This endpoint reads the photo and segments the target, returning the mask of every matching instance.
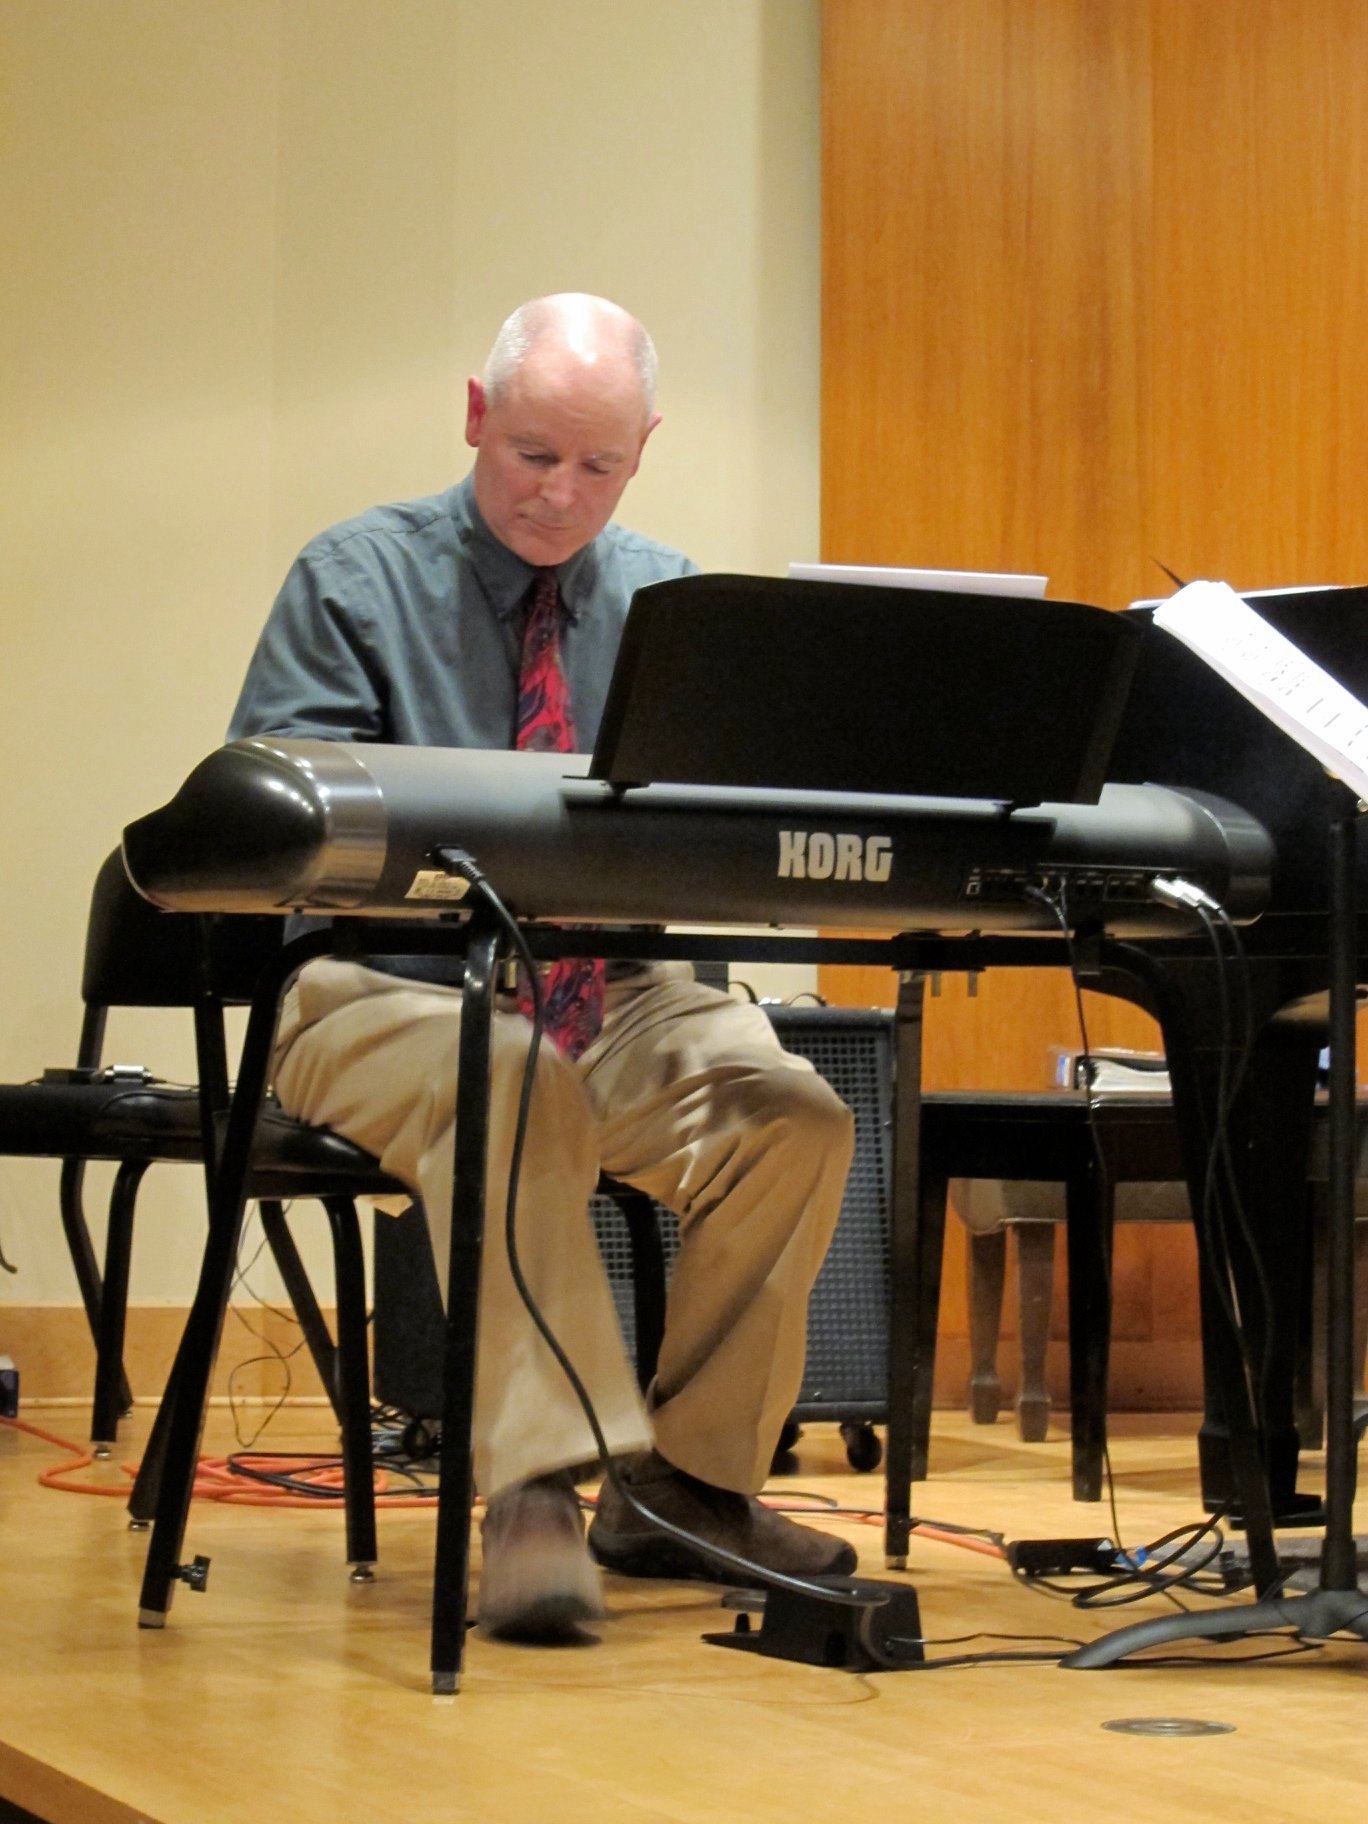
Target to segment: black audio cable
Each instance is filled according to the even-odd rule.
[[[1030,884],[1023,889],[1025,897],[1047,909],[1058,924],[1066,949],[1082,1053],[1085,1081],[1089,1086],[1084,1106],[1089,1136],[1104,1196],[1110,1196],[1113,1186],[1097,1118],[1096,1100],[1091,1091],[1090,1063],[1092,1055],[1072,924],[1069,917],[1067,879],[1061,879],[1057,898]],[[1116,1493],[1115,1477],[1108,1445],[1103,1445],[1103,1467],[1119,1566],[1144,1561],[1149,1553],[1168,1543],[1167,1539],[1131,1554],[1123,1545]],[[1183,1581],[1182,1577],[1169,1580],[1155,1573],[1163,1571],[1171,1560],[1166,1558],[1145,1575],[1132,1567],[1118,1583],[1144,1582],[1147,1587],[1141,1594],[1163,1594],[1176,1603],[1169,1585]],[[1099,1235],[1098,1244],[1103,1253],[1103,1323],[1110,1332],[1112,1311],[1111,1282],[1111,1253],[1105,1239]],[[1205,1530],[1204,1526],[1198,1528],[1197,1537]],[[1101,1587],[1111,1588],[1111,1580]]]
[[[524,1067],[511,1155],[504,1233],[511,1275],[523,1304],[568,1381],[587,1419],[604,1475],[627,1506],[651,1526],[720,1565],[766,1587],[778,1587],[806,1595],[816,1595],[842,1606],[868,1608],[869,1596],[778,1572],[706,1541],[657,1514],[639,1499],[618,1473],[589,1392],[538,1305],[524,1276],[516,1245],[517,1196],[537,1059],[544,1032],[544,995],[539,968],[521,928],[470,855],[462,849],[444,846],[435,851],[435,861],[467,882],[497,918],[527,972],[533,995],[532,1034]]]
[[[1201,922],[1212,951],[1216,972],[1220,1051],[1214,1124],[1198,1218],[1198,1236],[1206,1248],[1216,1290],[1238,1343],[1257,1412],[1262,1412],[1271,1370],[1273,1298],[1259,1244],[1241,1197],[1230,1142],[1230,1119],[1249,1067],[1254,1035],[1248,964],[1238,931],[1222,904],[1198,885],[1176,876],[1155,876],[1150,883],[1151,893],[1164,904],[1193,911]],[[1257,1363],[1250,1350],[1248,1325],[1239,1307],[1229,1235],[1217,1193],[1220,1184],[1252,1266],[1261,1312],[1263,1345]],[[1228,968],[1232,959],[1237,966],[1235,984],[1239,999],[1238,1021],[1233,1010]],[[1229,939],[1232,955],[1228,958],[1220,940],[1223,934]]]

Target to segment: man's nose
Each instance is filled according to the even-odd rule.
[[[573,503],[575,496],[575,485],[573,476],[567,465],[558,465],[545,473],[541,490],[542,496],[547,503],[558,510],[564,510]]]

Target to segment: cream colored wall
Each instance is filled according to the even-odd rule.
[[[0,202],[8,246],[0,266],[0,567],[6,659],[1,687],[0,1080],[20,1080],[74,1052],[85,901],[96,866],[125,821],[160,802],[220,736],[272,593],[298,545],[327,523],[377,500],[440,489],[466,468],[459,415],[463,384],[508,308],[536,291],[574,287],[613,294],[648,321],[662,351],[664,423],[623,508],[629,524],[690,550],[705,567],[772,572],[818,548],[818,34],[814,0],[155,0],[6,0],[0,18],[5,133]],[[0,1158],[0,1240],[21,1275],[0,1277],[0,1301],[71,1303],[76,1289],[55,1222],[55,1166]],[[203,1216],[194,1174],[160,1170],[144,1186],[132,1297],[177,1303],[190,1293]],[[163,1019],[123,1017],[108,1050],[190,1075],[190,1053]]]

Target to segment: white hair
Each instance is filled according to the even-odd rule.
[[[651,337],[638,321],[609,300],[582,293],[564,293],[533,300],[518,307],[502,324],[485,364],[481,381],[489,403],[497,403],[530,352],[548,333],[559,332],[571,348],[585,347],[597,330],[606,322],[616,322],[640,382],[647,413],[654,411],[659,363]]]

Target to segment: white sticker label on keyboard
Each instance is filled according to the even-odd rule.
[[[409,900],[458,902],[466,896],[471,884],[463,878],[440,869],[418,870],[404,897]]]

